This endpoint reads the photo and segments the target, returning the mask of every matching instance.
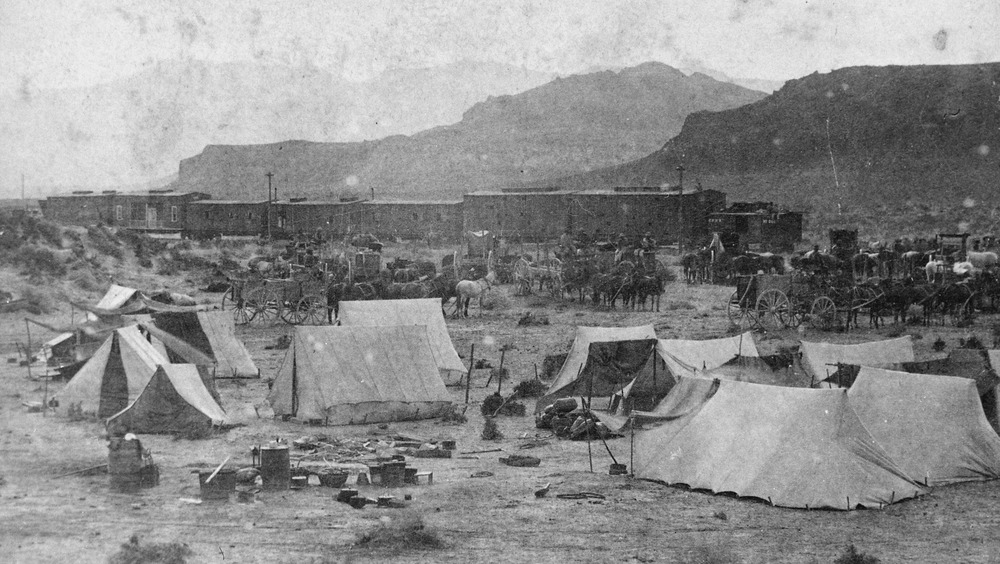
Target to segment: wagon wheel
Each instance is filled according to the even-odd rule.
[[[327,319],[327,304],[324,296],[316,295],[306,295],[301,298],[297,305],[297,310],[303,314],[303,318],[302,323],[313,325],[319,325],[325,323]]]
[[[856,316],[863,310],[867,308],[870,313],[874,304],[880,297],[879,293],[873,288],[865,286],[855,288],[851,295],[851,308],[849,321],[857,326]]]
[[[972,324],[973,320],[973,295],[971,295],[964,301],[962,305],[952,311],[951,316],[952,324],[957,327],[964,327]]]
[[[791,312],[789,299],[785,293],[780,290],[773,288],[763,291],[756,301],[757,325],[766,330],[774,330],[784,328],[788,326],[788,320]]]
[[[734,291],[727,304],[727,316],[731,325],[742,328],[753,324],[751,317],[751,309],[743,306],[741,301],[741,297],[738,291]]]
[[[250,318],[251,322],[262,324],[274,323],[281,315],[281,303],[275,291],[262,287],[250,292],[246,298],[246,306],[251,313]]]
[[[820,296],[813,301],[810,312],[810,321],[812,326],[817,329],[824,330],[830,330],[835,328],[837,324],[837,310],[835,302],[829,296]]]
[[[252,315],[252,311],[248,310],[246,300],[243,296],[241,291],[235,286],[231,286],[223,295],[221,307],[223,311],[228,310],[232,310],[233,319],[235,325],[244,325],[248,324]]]
[[[805,304],[800,300],[795,300],[790,303],[789,310],[786,322],[787,322],[787,326],[794,328],[798,328],[803,322],[806,319],[808,312],[805,307]]]

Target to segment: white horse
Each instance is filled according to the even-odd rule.
[[[475,280],[463,280],[458,282],[455,288],[457,296],[456,305],[454,316],[458,316],[459,311],[464,311],[464,316],[468,318],[468,309],[471,299],[478,298],[479,303],[480,314],[483,308],[483,301],[486,293],[490,291],[496,282],[496,274],[491,270],[485,277]]]

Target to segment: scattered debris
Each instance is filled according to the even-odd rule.
[[[540,465],[541,459],[537,457],[513,454],[507,457],[502,457],[498,460],[503,464],[514,467],[535,467]]]
[[[576,500],[587,499],[606,500],[605,496],[597,493],[591,492],[576,492],[578,493],[557,494],[556,497],[562,499],[572,499]]]
[[[488,360],[484,359],[477,359],[474,363],[474,369],[480,369],[493,368],[491,364]]]
[[[540,315],[536,316],[531,312],[526,312],[518,321],[518,326],[547,325],[551,324],[547,315]]]
[[[490,477],[494,476],[494,473],[487,471],[478,471],[471,474],[470,475],[471,478],[481,478]]]
[[[535,491],[534,494],[536,498],[540,498],[544,497],[549,493],[550,489],[551,481],[543,487]]]

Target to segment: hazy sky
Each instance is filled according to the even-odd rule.
[[[879,1],[789,0],[518,1],[426,1],[298,0],[294,2],[188,1],[3,0],[0,4],[0,60],[5,71],[0,77],[0,92],[93,84],[136,72],[155,61],[193,58],[217,62],[240,61],[312,65],[353,80],[365,80],[391,67],[430,67],[460,60],[493,61],[567,75],[597,67],[627,66],[655,59],[679,68],[719,70],[732,77],[782,80],[851,65],[970,63],[1000,60],[1000,3],[996,0],[883,0]]]

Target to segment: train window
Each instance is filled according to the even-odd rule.
[[[176,222],[178,221],[179,211],[177,206],[171,206],[171,222]]]
[[[115,212],[116,220],[120,221],[123,220],[123,206],[121,205],[116,205],[115,208]]]
[[[253,218],[253,214],[252,212],[248,212],[248,219],[252,220]]]

